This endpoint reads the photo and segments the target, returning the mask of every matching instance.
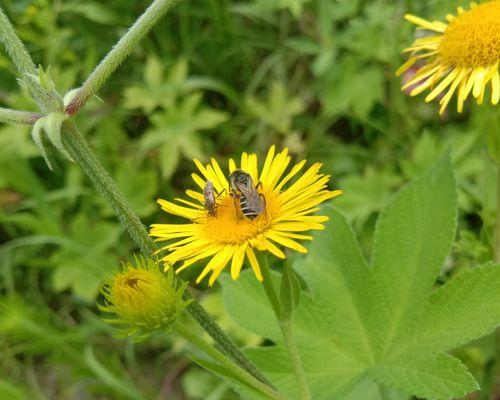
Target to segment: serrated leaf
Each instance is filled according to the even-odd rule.
[[[459,346],[489,333],[493,330],[500,320],[500,303],[499,299],[500,277],[500,265],[487,264],[464,272],[454,278],[431,295],[425,308],[423,308],[419,322],[418,336],[414,339],[420,348],[448,350]]]
[[[479,388],[474,379],[462,362],[456,358],[446,355],[439,355],[434,358],[417,358],[410,355],[406,357],[402,357],[397,360],[385,362],[379,365],[369,373],[372,377],[383,384],[390,387],[398,388],[411,394],[420,397],[432,399],[449,399],[461,397]]]
[[[349,348],[359,357],[367,361],[373,358],[370,342],[370,335],[364,321],[368,308],[366,303],[370,300],[366,295],[371,285],[368,266],[355,239],[354,234],[345,217],[332,207],[324,208],[330,220],[324,233],[316,235],[315,239],[312,243],[308,257],[297,266],[297,271],[301,273],[312,292],[316,301],[326,312],[323,318],[329,321],[331,333],[341,342],[344,347]]]
[[[344,217],[332,207],[325,207],[323,212],[330,220],[324,231],[316,233],[308,255],[294,265],[296,271],[304,278],[308,291],[301,294],[301,301],[295,312],[292,325],[313,399],[342,399],[358,382],[369,378],[377,380],[380,384],[400,389],[406,393],[431,399],[448,399],[460,397],[479,388],[460,360],[447,355],[445,351],[485,334],[500,325],[500,298],[497,293],[500,282],[500,267],[489,265],[473,269],[453,279],[437,290],[433,288],[454,235],[456,211],[455,183],[453,179],[450,159],[447,153],[433,167],[400,191],[389,203],[382,213],[377,228],[372,269],[366,264],[350,227]],[[231,317],[243,326],[274,341],[276,346],[248,350],[247,354],[278,388],[293,400],[298,398],[298,391],[290,366],[290,362],[262,287],[249,273],[243,273],[237,283],[226,279],[222,282],[224,297]]]
[[[456,193],[449,152],[435,164],[435,166],[401,190],[392,200],[382,212],[378,220],[374,238],[373,265],[373,272],[378,292],[377,296],[381,300],[376,313],[371,313],[373,331],[378,330],[377,341],[385,343],[381,347],[382,352],[390,351],[392,344],[397,342],[412,329],[412,321],[432,287],[448,253],[455,234],[456,218]]]

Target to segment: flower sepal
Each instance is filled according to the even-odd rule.
[[[152,332],[160,330],[170,330],[172,326],[181,316],[183,312],[190,304],[192,300],[184,300],[183,296],[187,286],[187,281],[179,285],[175,277],[173,268],[163,273],[155,261],[141,257],[135,257],[134,263],[125,263],[120,271],[104,283],[102,290],[105,300],[104,305],[98,305],[99,310],[115,315],[115,318],[103,318],[107,323],[120,326],[116,337],[134,336],[135,341],[141,341],[148,337]]]
[[[62,127],[63,123],[69,116],[64,112],[60,111],[56,111],[45,116],[37,120],[34,125],[31,132],[33,140],[40,152],[50,170],[53,170],[51,163],[45,148],[44,139],[45,138],[70,161],[75,162],[64,146],[62,139]]]

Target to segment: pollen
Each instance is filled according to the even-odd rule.
[[[254,219],[246,218],[241,212],[239,205],[239,199],[230,195],[225,196],[220,202],[217,208],[217,215],[212,217],[208,216],[205,224],[199,224],[202,231],[206,238],[225,245],[240,245],[253,238],[257,237],[268,230],[279,211],[279,199],[271,191],[264,192],[260,192],[266,204],[265,211]]]
[[[470,10],[464,12],[453,18],[444,33],[439,48],[441,58],[443,63],[451,67],[467,67],[471,68],[480,67],[485,67],[497,63],[500,58],[500,1],[492,1],[472,7]]]

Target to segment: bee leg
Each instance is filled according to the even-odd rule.
[[[215,198],[217,199],[219,197],[226,192],[226,189],[225,188],[219,192],[214,188],[214,190],[216,194]]]
[[[216,193],[215,200],[216,200],[227,191],[226,190],[225,188],[220,192],[218,192],[214,189]],[[223,206],[223,207],[225,206],[217,203],[217,206]],[[231,192],[230,195],[232,196]]]

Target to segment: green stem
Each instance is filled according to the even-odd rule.
[[[16,110],[5,108],[0,107],[0,122],[3,123],[17,124],[26,125],[33,125],[38,119],[42,117],[42,115],[34,112]]]
[[[106,199],[117,215],[120,221],[126,228],[135,243],[146,257],[154,256],[154,244],[142,223],[112,179],[102,166],[72,120],[66,120],[62,128],[63,132],[61,136],[63,144],[73,159],[78,162],[97,189]],[[170,6],[174,4],[175,0],[155,0],[145,12],[119,41],[89,77],[68,107],[67,112],[71,114],[75,112],[84,105],[87,100],[96,93],[110,75],[132,50],[135,45],[147,34],[152,27],[166,12]],[[59,99],[54,97],[54,93],[46,91],[33,79],[38,75],[38,71],[25,47],[15,33],[13,28],[0,7],[0,39],[4,42],[8,52],[17,68],[27,83],[32,95],[37,101],[41,111],[50,112],[59,108]],[[259,380],[272,388],[272,385],[245,356],[192,295],[185,291],[186,297],[193,300],[188,309],[191,315],[214,340],[221,351],[233,360],[242,368]]]
[[[24,45],[16,34],[9,20],[3,11],[3,10],[0,6],[0,39],[4,44],[9,55],[17,69],[21,75],[29,74],[36,75],[37,73],[37,69]]]
[[[140,250],[146,257],[150,257],[154,250],[154,245],[141,221],[133,211],[128,201],[119,190],[113,180],[105,170],[87,143],[82,137],[73,121],[69,120],[64,123],[62,138],[65,147],[71,156],[83,169],[99,192],[103,195],[115,212],[121,222],[125,227]]]
[[[294,338],[292,330],[292,318],[286,321],[281,319],[281,304],[273,283],[271,277],[269,263],[266,255],[259,258],[263,279],[263,286],[279,324],[285,344],[291,360],[295,376],[299,389],[301,395],[301,399],[306,400],[311,400],[311,398],[297,345]]]
[[[37,103],[40,108],[43,112],[50,112],[59,108],[60,101],[54,93],[44,89],[37,81],[38,74],[38,70],[32,60],[23,43],[16,34],[12,25],[0,6],[0,39],[4,44],[6,49],[16,68],[21,76],[23,82],[27,87],[30,93]]]
[[[66,112],[71,115],[75,113],[85,105],[88,100],[94,96],[110,76],[121,64],[143,37],[146,36],[153,26],[165,15],[168,10],[177,0],[155,0],[135,22],[126,33],[98,65],[84,83],[66,108]]]
[[[155,249],[154,244],[141,221],[135,213],[127,200],[119,190],[113,180],[105,170],[87,143],[81,135],[73,121],[69,120],[64,123],[62,137],[64,145],[72,157],[83,169],[99,192],[103,195],[115,212],[121,222],[127,229],[132,239],[137,245],[144,256],[151,257]],[[221,351],[236,362],[240,366],[262,382],[272,387],[272,385],[241,351],[232,340],[219,326],[200,304],[189,292],[185,292],[188,299],[193,300],[188,308],[190,314],[214,340]]]
[[[194,333],[192,329],[184,325],[180,322],[177,322],[174,327],[174,330],[186,340],[209,356],[226,369],[235,375],[238,379],[242,381],[259,392],[265,395],[271,399],[282,400],[286,399],[278,392],[260,381],[229,359],[222,353],[213,346],[205,341]]]

